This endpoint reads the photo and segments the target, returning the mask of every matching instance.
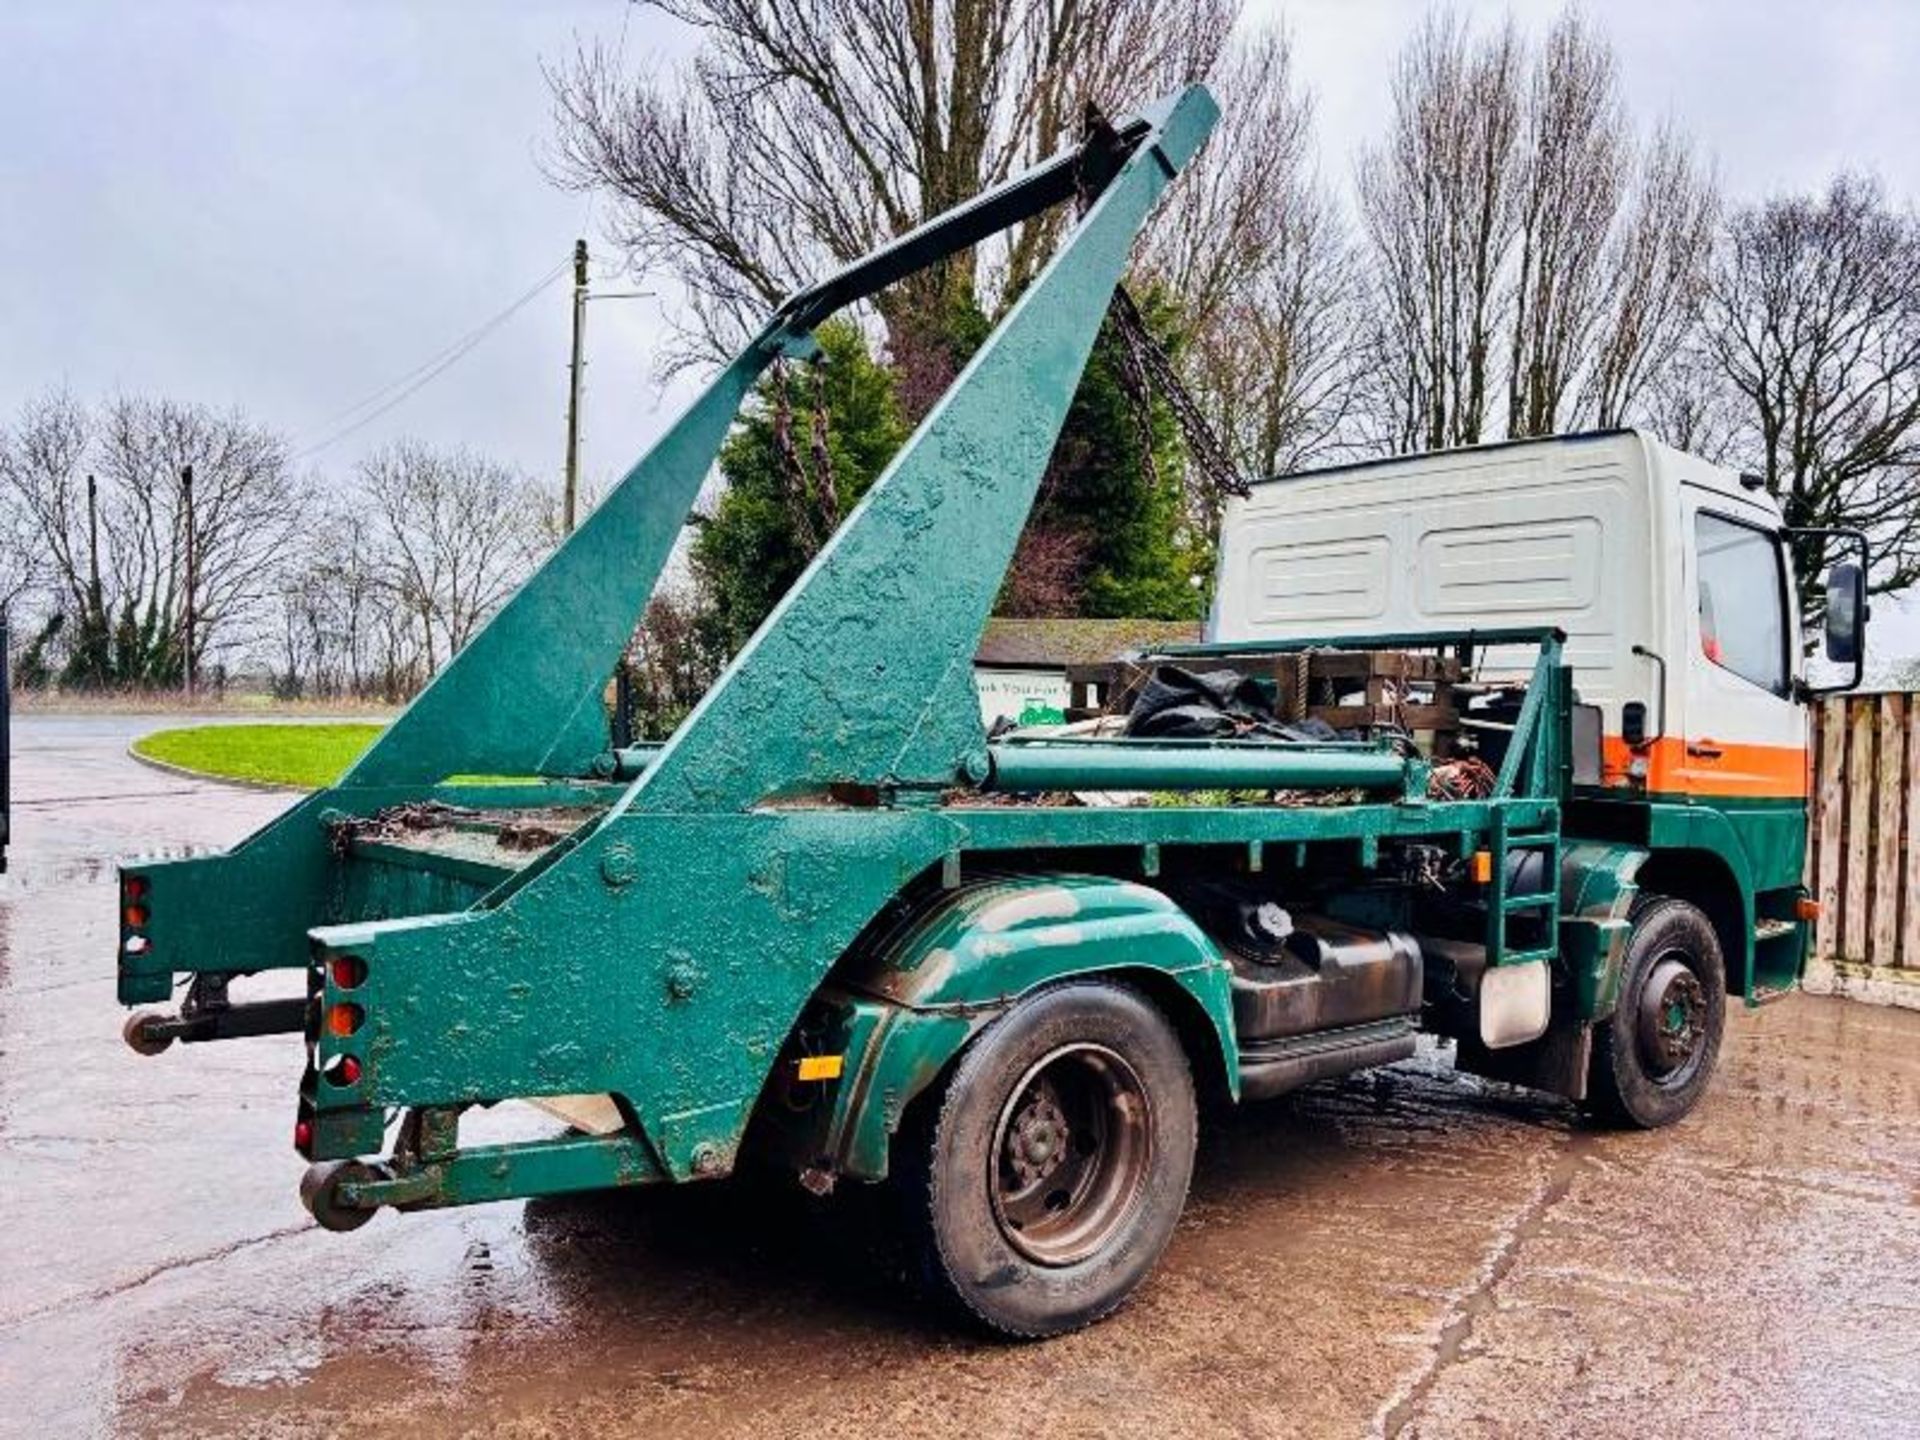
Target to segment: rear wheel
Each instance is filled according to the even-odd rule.
[[[1143,996],[1122,984],[1075,982],[1044,990],[1020,1002],[967,1048],[903,1166],[924,1272],[934,1287],[990,1328],[1012,1336],[1038,1337],[1080,1328],[1117,1309],[1151,1270],[1172,1234],[1186,1197],[1195,1150],[1196,1104],[1186,1057],[1170,1024]]]
[[[1712,925],[1699,909],[1682,900],[1650,896],[1635,905],[1618,1004],[1613,1014],[1596,1026],[1589,1084],[1590,1103],[1598,1114],[1616,1124],[1652,1129],[1672,1123],[1690,1112],[1708,1086],[1721,1043],[1726,1003],[1724,959]]]

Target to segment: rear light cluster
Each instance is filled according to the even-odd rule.
[[[305,1157],[312,1158],[317,1111],[322,1100],[350,1103],[356,1097],[340,1094],[361,1084],[365,1073],[364,1061],[354,1048],[366,1022],[366,1010],[354,996],[367,981],[368,967],[364,959],[354,954],[326,954],[319,956],[309,970],[309,993],[305,1025],[307,1064],[301,1087],[299,1111],[294,1131],[295,1147]]]
[[[150,881],[145,875],[126,875],[122,877],[121,889],[122,949],[127,956],[142,956],[152,947],[147,931],[151,918]]]

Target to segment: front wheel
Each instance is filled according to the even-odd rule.
[[[903,1157],[910,1217],[921,1241],[922,1267],[934,1287],[993,1330],[1016,1337],[1043,1337],[1082,1327],[1117,1309],[1148,1274],[1172,1235],[1187,1194],[1196,1144],[1196,1102],[1186,1056],[1173,1029],[1155,1007],[1132,988],[1112,983],[1074,982],[1043,990],[1023,1000],[970,1044],[936,1103],[929,1132],[907,1140],[918,1149]]]
[[[1636,904],[1624,962],[1620,998],[1613,1014],[1596,1025],[1589,1083],[1590,1104],[1602,1118],[1631,1127],[1655,1128],[1676,1122],[1691,1110],[1704,1093],[1713,1072],[1721,1042],[1726,1006],[1725,964],[1715,931],[1703,912],[1683,900],[1653,896]]]

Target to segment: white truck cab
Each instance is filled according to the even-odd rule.
[[[1733,985],[1749,999],[1790,986],[1799,974],[1812,907],[1802,887],[1809,781],[1802,633],[1788,548],[1794,535],[1760,486],[1634,430],[1616,430],[1415,455],[1275,477],[1230,502],[1224,516],[1210,642],[1334,640],[1540,625],[1560,629],[1575,696],[1567,836],[1645,848],[1637,879],[1644,891],[1684,895],[1715,918]],[[1865,608],[1865,540],[1851,532],[1831,532],[1859,550],[1861,563],[1838,565],[1827,581],[1828,656],[1859,671]],[[1480,650],[1481,677],[1505,677],[1498,646]]]
[[[1736,475],[1633,430],[1620,430],[1438,452],[1277,477],[1227,505],[1209,640],[1233,641],[1549,624],[1562,630],[1579,700],[1599,708],[1603,740],[1601,784],[1650,794],[1800,799],[1806,796],[1806,717],[1801,703],[1800,625],[1781,517],[1769,495]]]

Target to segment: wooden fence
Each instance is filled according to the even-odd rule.
[[[1807,988],[1920,1007],[1920,845],[1908,842],[1920,839],[1920,693],[1888,693],[1832,697],[1815,707],[1812,730],[1813,788],[1805,883],[1821,905],[1808,971]]]

